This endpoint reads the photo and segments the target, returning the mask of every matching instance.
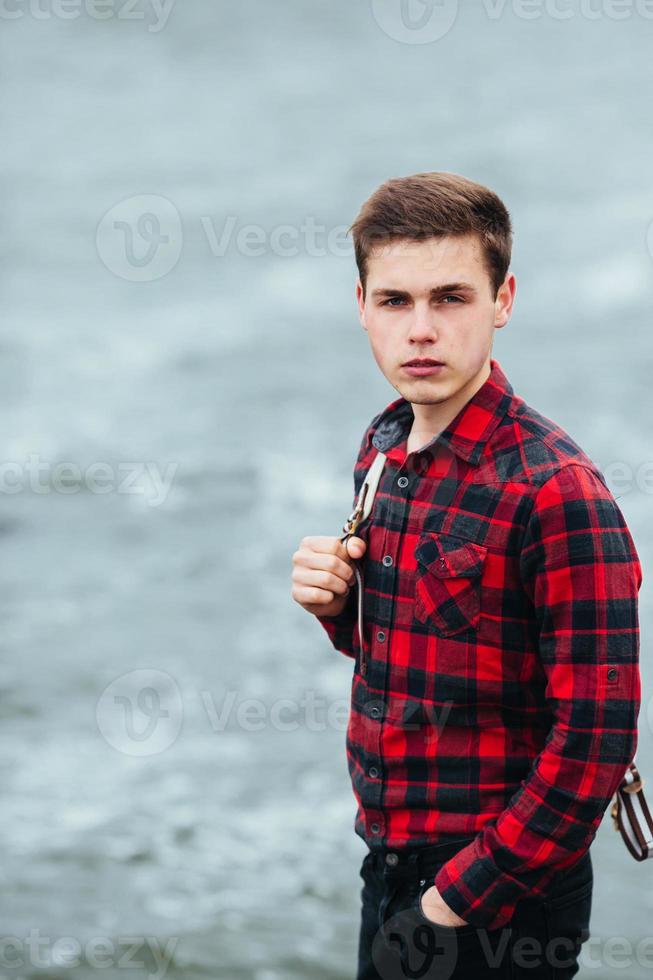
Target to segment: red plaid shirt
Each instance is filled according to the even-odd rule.
[[[559,426],[530,407],[513,390],[496,359],[492,359],[490,376],[445,430],[419,451],[407,455],[407,438],[413,418],[411,403],[400,397],[373,419],[364,436],[354,471],[355,498],[378,449],[387,457],[370,517],[356,531],[368,544],[362,563],[367,671],[361,676],[355,586],[344,611],[338,617],[318,617],[335,648],[354,659],[347,743],[348,766],[358,807],[354,829],[371,848],[427,844],[468,836],[475,838],[440,868],[433,881],[445,901],[459,916],[478,926],[497,929],[509,921],[522,895],[544,896],[554,873],[577,861],[592,842],[605,811],[635,753],[640,699],[638,593],[643,577],[635,546],[622,514],[598,467]]]

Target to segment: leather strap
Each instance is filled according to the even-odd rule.
[[[643,780],[635,764],[631,763],[615,795],[611,810],[614,829],[620,832],[629,851],[637,861],[642,861],[653,856],[653,819],[643,792]]]
[[[370,516],[376,492],[386,459],[386,455],[378,451],[363,481],[353,510],[343,527],[343,533],[340,539],[344,544],[350,536],[354,536],[360,523]],[[365,651],[363,629],[363,608],[364,586],[363,574],[358,561],[354,561],[353,566],[358,588],[357,603],[357,615],[360,651],[359,663],[361,674],[365,675],[367,667],[365,656]]]
[[[353,534],[358,525],[370,515],[379,481],[387,458],[385,454],[378,451],[365,477],[358,495],[354,509],[343,527],[347,537]]]

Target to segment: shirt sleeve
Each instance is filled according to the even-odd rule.
[[[324,628],[335,649],[352,658],[356,658],[356,645],[358,632],[357,625],[357,584],[351,590],[346,604],[342,611],[336,616],[315,616]]]
[[[555,873],[579,860],[592,842],[605,811],[635,755],[640,702],[638,595],[643,575],[635,546],[618,505],[599,475],[583,464],[569,463],[549,478],[537,492],[522,542],[519,571],[535,623],[539,655],[546,678],[545,697],[555,718],[543,747],[505,809],[482,828],[477,837],[440,868],[433,882],[447,905],[468,922],[486,928],[500,928],[510,920],[522,895],[544,896]]]

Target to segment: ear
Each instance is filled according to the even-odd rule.
[[[515,297],[516,289],[516,279],[513,273],[509,273],[502,284],[499,288],[495,302],[495,320],[494,327],[499,328],[505,326],[511,315]]]
[[[361,281],[359,277],[356,284],[355,293],[356,302],[358,307],[359,317],[362,326],[366,331],[365,314],[365,301],[363,297],[363,290]]]

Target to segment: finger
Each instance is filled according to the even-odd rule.
[[[326,591],[332,594],[347,595],[352,585],[343,578],[328,571],[301,566],[296,566],[292,575],[292,579],[297,585],[305,587],[317,587]]]
[[[367,547],[366,542],[362,539],[353,535],[344,543],[349,557],[355,560],[361,558]]]
[[[344,545],[338,537],[332,535],[328,536],[308,536],[303,538],[300,544],[300,548],[325,554],[335,554],[342,558],[346,557],[346,551]]]
[[[316,608],[330,605],[337,597],[333,592],[315,587],[309,586],[294,585],[292,591],[292,596],[295,601],[306,607],[312,606]]]
[[[353,583],[354,579],[354,573],[351,565],[351,561],[346,560],[333,554],[310,551],[302,548],[294,556],[294,563],[302,567],[328,572],[342,579],[346,582]]]

